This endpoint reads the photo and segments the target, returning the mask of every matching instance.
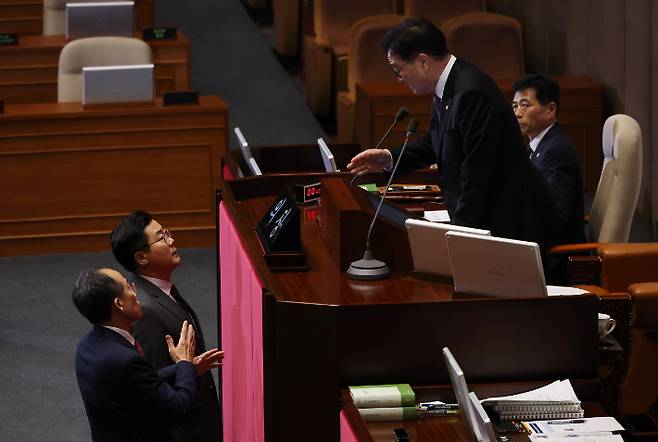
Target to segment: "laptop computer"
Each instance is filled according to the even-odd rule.
[[[115,2],[107,1],[105,2],[71,3],[66,3],[66,38],[70,39],[97,36],[121,36],[132,37],[134,26],[134,19],[133,17],[134,1],[121,1]]]
[[[483,442],[497,442],[496,433],[492,422],[481,403],[474,392],[469,392],[469,401],[474,413],[474,422]]]
[[[262,175],[261,169],[254,158],[250,150],[249,144],[241,131],[239,127],[235,126],[234,131],[239,142],[240,147],[243,158],[253,176],[258,176]]]
[[[317,142],[320,149],[321,154],[323,163],[325,168],[325,171],[329,173],[336,172],[340,171],[337,169],[334,157],[331,151],[325,142],[322,138],[318,138]]]
[[[497,237],[484,236],[461,232],[447,232],[446,237],[455,290],[461,293],[507,297],[543,297],[548,295],[545,281],[539,247],[536,243]]]
[[[456,399],[460,408],[460,412],[466,422],[467,426],[473,435],[476,441],[480,442],[484,441],[476,424],[475,419],[475,412],[469,398],[469,394],[463,371],[447,346],[442,349]]]
[[[91,104],[133,102],[149,102],[154,100],[154,64],[144,64],[142,65],[100,66],[92,67],[83,67],[82,72],[82,104]]]
[[[449,224],[432,222],[410,218],[406,220],[406,227],[415,271],[419,273],[450,277],[452,274],[445,236],[447,232],[453,231],[470,233],[476,235],[482,235],[489,236],[491,231]]]

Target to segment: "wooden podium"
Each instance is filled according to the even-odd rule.
[[[248,178],[226,182],[218,212],[221,345],[227,356],[222,373],[224,439],[307,441],[336,441],[339,437],[339,390],[349,385],[400,382],[416,384],[449,384],[449,380],[440,349],[449,346],[472,382],[545,381],[567,378],[574,380],[597,379],[597,313],[599,306],[596,296],[533,298],[502,299],[455,295],[451,286],[416,279],[404,268],[404,258],[393,262],[393,277],[379,281],[357,281],[346,278],[336,256],[358,256],[363,250],[361,223],[366,223],[373,206],[358,187],[348,191],[343,177],[326,177],[320,207],[309,206],[301,209],[316,214],[302,217],[301,239],[308,256],[308,272],[271,273],[261,255],[254,228],[281,189],[307,179],[303,173]],[[407,231],[384,219],[377,238],[379,258],[409,254],[403,249]]]

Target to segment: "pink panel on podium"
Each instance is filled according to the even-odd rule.
[[[220,214],[220,265],[219,269],[221,276],[221,318],[222,348],[225,352],[225,356],[222,375],[223,426],[224,442],[264,442],[263,346],[262,333],[262,294],[263,286],[255,273],[253,266],[236,230],[233,222],[222,203],[219,208]]]
[[[344,411],[340,411],[340,442],[358,442],[357,438],[346,416]]]

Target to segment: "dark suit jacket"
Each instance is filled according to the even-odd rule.
[[[548,131],[541,140],[535,152],[531,157],[531,162],[539,171],[548,184],[559,215],[559,224],[556,241],[558,243],[578,243],[585,242],[584,227],[584,210],[582,181],[579,157],[571,141],[560,125],[556,123]]]
[[[546,183],[530,163],[518,123],[509,105],[492,79],[474,66],[457,58],[448,77],[439,110],[433,105],[430,131],[415,142],[409,144],[400,165],[401,172],[437,163],[440,183],[451,221],[455,224],[491,230],[493,235],[537,242],[545,249],[554,243],[552,236],[557,223],[557,215]],[[400,152],[399,148],[391,150],[396,161]]]
[[[192,363],[181,362],[156,371],[135,349],[124,337],[113,331],[100,326],[94,326],[91,332],[80,341],[76,355],[76,375],[90,425],[93,440],[125,442],[130,441],[167,441],[171,440],[165,423],[179,421],[191,409],[196,393],[196,371]],[[166,382],[173,381],[173,386]]]
[[[184,300],[185,308],[171,299],[155,285],[134,273],[130,278],[136,285],[143,317],[133,325],[133,334],[141,345],[147,360],[157,368],[163,367],[172,363],[165,340],[165,335],[170,334],[176,343],[179,336],[183,321],[192,319],[195,328],[197,349],[197,355],[206,351],[204,338],[197,315]],[[181,428],[175,430],[175,439],[181,441],[194,442],[203,441],[216,442],[220,440],[220,417],[219,404],[212,374],[208,372],[198,378],[198,394],[190,414],[183,424]],[[191,314],[191,318],[186,311],[185,307]]]

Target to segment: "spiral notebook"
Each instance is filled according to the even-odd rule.
[[[558,381],[531,391],[510,396],[489,398],[482,401],[482,405],[493,410],[501,420],[529,420],[582,418],[584,414],[581,404],[572,387],[569,380]]]

